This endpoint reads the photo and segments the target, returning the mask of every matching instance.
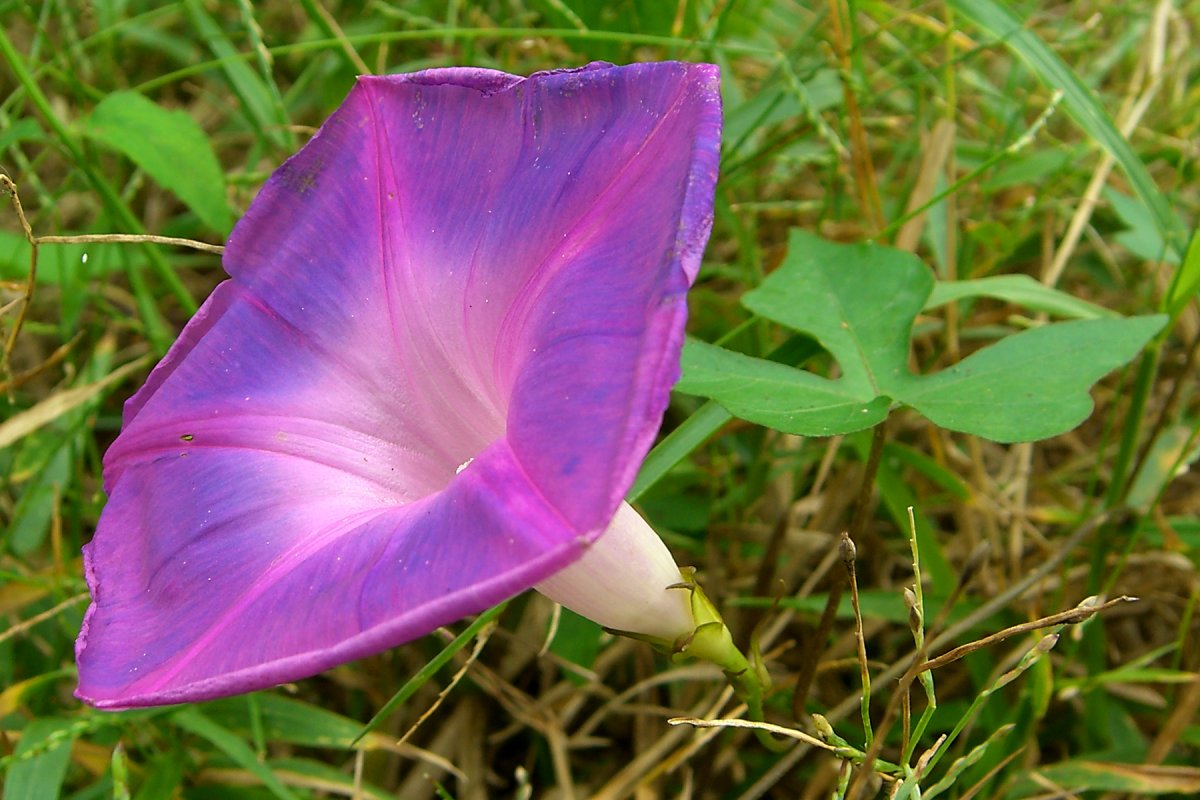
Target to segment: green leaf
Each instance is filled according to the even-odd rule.
[[[843,375],[838,381],[851,393],[860,396],[866,391],[874,392],[863,400],[883,394],[882,388],[898,374],[905,373],[912,325],[933,289],[934,280],[928,268],[912,254],[872,243],[836,244],[796,229],[789,236],[789,252],[782,266],[743,298],[743,304],[755,313],[793,329],[813,335],[839,362]]]
[[[913,375],[908,368],[909,343],[916,314],[927,305],[935,285],[929,270],[912,254],[873,244],[841,245],[802,232],[793,230],[784,264],[744,298],[744,304],[757,314],[815,338],[836,358],[842,376],[832,379],[692,341],[684,349],[684,377],[676,390],[714,399],[736,416],[790,433],[823,436],[855,432],[879,423],[894,404],[908,405],[942,427],[1004,442],[1037,440],[1062,433],[1081,423],[1093,409],[1088,389],[1104,375],[1133,358],[1165,321],[1165,316],[1078,320],[1048,325],[1012,335],[974,353],[952,367],[932,375]],[[1008,286],[1030,291],[1015,281]]]
[[[362,723],[310,704],[269,692],[253,694],[264,738],[273,741],[281,741],[307,747],[349,750],[354,748],[355,741],[362,729]],[[252,711],[247,697],[234,697],[209,702],[205,707],[205,714],[215,722],[233,731],[249,735],[253,729]],[[383,734],[371,733],[358,745],[367,750],[381,749],[400,751],[395,745],[395,738]]]
[[[1174,320],[1200,290],[1200,231],[1193,234],[1181,268],[1177,272],[1168,292],[1165,304],[1167,311]]]
[[[1037,770],[1036,774],[1041,778],[1040,786],[1053,785],[1067,792],[1096,791],[1131,793],[1142,795],[1165,794],[1191,794],[1200,792],[1200,768],[1192,766],[1164,766],[1140,764],[1107,763],[1083,760],[1073,760],[1056,764]]]
[[[896,395],[938,425],[1002,442],[1029,441],[1047,438],[1071,430],[1089,416],[1094,406],[1087,390],[1104,375],[1133,358],[1166,321],[1163,316],[1123,319],[1070,321],[1028,330],[1005,338],[935,375],[905,380],[907,387]]]
[[[928,310],[956,300],[984,297],[1005,301],[1030,310],[1068,318],[1083,319],[1093,319],[1117,316],[1115,312],[1080,299],[1059,290],[1046,286],[1027,275],[1016,274],[994,276],[970,280],[938,281],[924,307]]]
[[[885,419],[892,402],[886,397],[870,397],[871,389],[819,377],[810,373],[765,360],[748,356],[695,340],[689,339],[685,344],[682,361],[684,377],[675,388],[682,393],[714,398],[733,415],[779,430],[817,436],[828,436],[870,428]]]
[[[85,135],[125,155],[158,183],[178,196],[206,225],[224,235],[228,234],[233,221],[225,198],[224,176],[208,138],[196,122],[185,112],[164,109],[136,92],[118,91],[107,96],[93,111],[83,128]]]
[[[256,777],[275,796],[281,800],[299,800],[296,796],[277,778],[269,767],[259,761],[254,752],[247,742],[232,732],[218,724],[194,707],[189,706],[172,715],[171,719],[178,726],[208,741],[240,767]]]
[[[1169,248],[1157,226],[1155,218],[1143,203],[1110,187],[1106,187],[1103,192],[1105,198],[1126,228],[1115,235],[1114,239],[1131,253],[1141,259],[1154,262],[1160,261],[1177,266],[1180,262],[1179,253]]]
[[[61,497],[64,490],[70,483],[73,460],[72,438],[66,437],[59,439],[61,446],[46,445],[53,440],[52,436],[62,437],[61,432],[50,431],[51,436],[37,436],[31,439],[31,444],[42,453],[49,453],[31,480],[25,484],[13,509],[8,539],[9,546],[15,555],[25,556],[41,546],[49,530],[56,497]]]
[[[71,745],[77,734],[68,720],[46,718],[34,720],[24,727],[13,756],[13,760],[3,783],[5,800],[54,800],[59,797],[70,759]]]
[[[23,141],[44,141],[47,135],[35,119],[30,117],[26,117],[17,120],[0,132],[0,153],[10,147]]]

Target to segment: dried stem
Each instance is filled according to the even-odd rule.
[[[1018,581],[948,628],[927,644],[927,648],[935,648],[976,625],[1005,607],[1056,569],[1063,559],[1088,535],[1094,532],[1109,520],[1109,514],[1099,514],[1078,527],[1057,552]],[[926,648],[917,648],[908,656],[897,660],[893,666],[877,676],[877,682],[886,683],[899,679],[876,731],[875,741],[863,760],[867,764],[874,762],[898,713],[899,698],[907,694],[914,680],[927,667],[924,654]],[[856,704],[853,698],[847,698],[828,714],[829,719],[837,721],[848,715]],[[1072,609],[1065,614],[1077,614],[1079,609]]]
[[[10,201],[26,238],[31,247],[29,271],[25,291],[21,297],[16,318],[0,357],[0,374],[8,387],[9,401],[13,401],[11,394],[13,383],[10,368],[10,358],[27,313],[33,294],[36,280],[38,252],[37,243],[20,201],[17,185],[6,175],[0,173],[0,189],[10,195]]]
[[[839,543],[842,561],[847,574],[855,622],[855,633],[857,656],[860,671],[861,693],[861,714],[865,738],[868,745],[872,742],[873,734],[870,719],[870,710],[871,682],[864,637],[861,607],[856,574],[856,548],[848,533],[843,532]]]
[[[21,634],[44,621],[52,618],[68,608],[90,598],[90,593],[82,592],[63,601],[53,607],[25,620],[0,633],[0,643]]]
[[[846,113],[849,122],[852,145],[850,155],[854,181],[861,209],[870,224],[872,233],[880,231],[885,225],[870,148],[852,77],[852,63],[848,41],[853,23],[850,17],[851,12],[843,0],[829,0],[832,40],[841,73]]]
[[[1077,624],[1104,610],[1129,602],[1136,602],[1138,598],[1126,596],[1121,596],[1100,604],[1085,604],[1032,621],[1012,626],[975,641],[955,648],[942,655],[918,665],[918,672],[940,668],[960,659],[971,653],[1016,635],[1061,624]]]
[[[804,718],[805,702],[817,669],[822,643],[826,640],[834,622],[845,584],[838,580],[831,587],[821,619],[810,640],[814,646],[810,647],[806,658],[799,668],[793,695],[792,717],[798,720]],[[852,539],[861,538],[869,515],[871,499],[886,437],[886,418],[872,430],[873,438],[848,535]]]
[[[94,243],[148,243],[178,246],[220,255],[224,252],[225,247],[191,239],[147,234],[83,234],[79,235],[61,236],[52,235],[35,237],[36,244],[71,244]]]
[[[496,628],[497,622],[493,619],[486,624],[477,634],[475,644],[462,666],[455,673],[451,680],[438,694],[434,701],[418,718],[399,739],[396,743],[397,746],[403,745],[415,733],[419,726],[435,712],[453,689],[462,679],[477,659]]]

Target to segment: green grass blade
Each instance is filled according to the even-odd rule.
[[[268,87],[244,61],[255,58],[255,54],[238,52],[225,33],[199,0],[185,0],[187,12],[198,34],[216,57],[230,87],[240,100],[249,121],[259,135],[266,138],[273,146],[289,152],[295,149],[296,142],[280,104],[276,104]]]
[[[407,700],[437,673],[457,652],[463,648],[488,624],[499,616],[508,605],[508,600],[480,614],[463,632],[462,632],[399,689],[396,693],[372,718],[362,729],[351,744],[355,745],[382,723],[393,710]]]
[[[990,276],[977,279],[950,281],[938,281],[924,307],[928,310],[952,301],[988,297],[1019,305],[1027,309],[1072,319],[1112,318],[1118,316],[1114,311],[1078,298],[1054,288],[1045,285],[1024,274]]]
[[[1182,264],[1173,277],[1165,302],[1165,309],[1174,321],[1200,291],[1200,231],[1196,231],[1193,235]]]
[[[673,467],[685,458],[734,416],[714,401],[708,401],[653,448],[644,461],[636,479],[627,496],[628,502],[635,502]]]
[[[268,766],[260,762],[250,745],[243,739],[210,719],[193,706],[188,706],[172,716],[172,721],[181,728],[208,741],[240,767],[259,779],[272,794],[281,800],[300,800],[297,796],[282,783]]]
[[[1063,107],[1082,129],[1113,157],[1125,173],[1136,193],[1153,215],[1160,233],[1171,250],[1181,257],[1186,243],[1186,233],[1142,162],[1093,93],[1060,57],[1035,34],[1026,28],[1011,10],[997,0],[949,0],[949,5],[986,32],[994,36],[1025,63],[1047,85],[1063,92]]]
[[[338,52],[350,70],[357,74],[370,74],[371,70],[362,57],[347,39],[345,34],[334,18],[318,4],[317,0],[299,0],[309,19],[319,28],[326,37],[337,41],[339,46],[333,49]]]
[[[294,136],[286,126],[288,119],[282,96],[273,74],[273,60],[263,38],[263,31],[255,16],[255,6],[248,0],[238,0],[238,6],[251,44],[253,56],[261,74],[262,84],[267,93],[274,118],[285,124],[285,133],[289,138],[292,147],[296,144]]]
[[[71,745],[79,732],[68,720],[47,718],[32,721],[23,730],[3,783],[5,800],[54,800],[59,797],[70,759]]]

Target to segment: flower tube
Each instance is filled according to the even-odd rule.
[[[535,588],[547,597],[611,630],[634,634],[670,652],[696,628],[685,578],[664,543],[634,509],[626,503],[622,503],[613,519],[599,538],[588,547],[581,558],[537,584]]]

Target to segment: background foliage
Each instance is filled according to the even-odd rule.
[[[1197,215],[1199,6],[1192,0],[1138,2],[693,0],[275,1],[0,0],[0,167],[6,177],[0,225],[0,525],[0,771],[10,798],[625,797],[807,797],[882,793],[998,797],[1200,793],[1200,621],[1200,482],[1187,468],[1197,456],[1200,248],[1187,246]],[[693,564],[736,632],[757,631],[776,681],[769,721],[834,742],[837,753],[791,739],[776,753],[744,731],[668,726],[669,716],[733,717],[741,713],[715,670],[666,661],[565,612],[547,649],[552,607],[527,595],[475,623],[274,691],[187,707],[105,714],[75,702],[72,645],[86,602],[79,556],[101,510],[100,456],[119,428],[119,408],[222,274],[218,255],[179,246],[88,241],[80,235],[150,233],[220,244],[262,183],[340,101],[357,75],[464,63],[522,73],[601,60],[667,59],[710,60],[723,66],[726,127],[716,229],[693,297],[686,394],[679,393],[633,494],[682,562]],[[1131,344],[1060,347],[1065,361],[1097,376],[1133,357],[1090,392],[1096,409],[1079,428],[1039,443],[998,444],[901,408],[876,433],[851,425],[815,432],[738,405],[728,373],[706,374],[705,353],[767,371],[851,377],[813,342],[803,306],[790,307],[783,280],[810,249],[871,240],[938,280],[913,325],[909,364],[928,376],[1050,318],[1093,318],[1107,332],[1118,315],[1165,314]],[[1000,384],[993,402],[1003,415],[1006,392],[1034,394],[1058,372],[1026,345],[1024,382]],[[981,638],[1072,608],[1090,595],[1141,600],[1019,627],[1001,642]],[[856,592],[848,587],[841,530],[856,542]],[[39,240],[36,280],[30,282],[31,237]],[[14,184],[31,229],[22,230]],[[935,659],[966,644],[962,659]]]

